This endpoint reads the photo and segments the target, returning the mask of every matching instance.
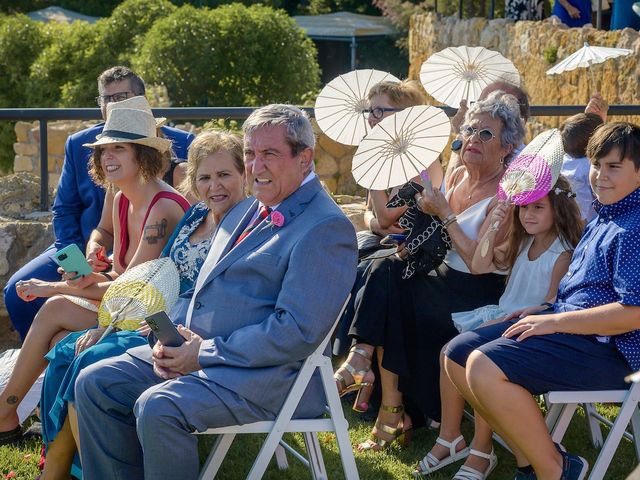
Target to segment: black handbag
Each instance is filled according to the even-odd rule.
[[[429,272],[440,266],[448,250],[453,247],[448,233],[439,218],[424,213],[419,209],[415,200],[415,195],[422,192],[424,188],[418,183],[410,181],[401,188],[388,202],[386,206],[392,208],[407,206],[408,208],[398,221],[400,225],[407,233],[405,247],[409,253],[402,276],[403,279],[408,279],[417,271]]]

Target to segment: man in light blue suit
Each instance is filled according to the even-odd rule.
[[[230,210],[219,226],[191,297],[171,314],[186,342],[181,347],[139,347],[120,357],[99,362],[81,372],[76,384],[76,407],[78,412],[83,473],[86,479],[155,479],[197,478],[199,467],[196,437],[190,432],[275,418],[305,358],[312,353],[330,329],[355,279],[357,249],[354,228],[321,186],[313,170],[314,135],[306,113],[290,105],[271,105],[256,110],[244,123],[246,176],[254,196]],[[325,402],[319,377],[312,379],[295,416],[312,417],[323,414]]]

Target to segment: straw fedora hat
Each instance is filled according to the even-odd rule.
[[[157,137],[157,130],[156,121],[151,114],[143,110],[117,107],[111,110],[108,116],[102,133],[96,137],[97,140],[93,143],[84,144],[85,147],[94,148],[101,145],[116,143],[131,143],[145,145],[155,149],[162,153],[166,152],[171,146],[171,140]]]
[[[111,102],[107,104],[106,114],[108,118],[112,110],[121,108],[128,109],[142,110],[145,111],[151,115],[153,115],[150,105],[146,97],[138,95],[140,96],[134,96],[119,102]],[[155,118],[157,128],[164,125],[167,119],[164,117]]]

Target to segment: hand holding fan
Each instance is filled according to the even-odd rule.
[[[562,166],[564,151],[561,134],[558,129],[552,129],[543,132],[534,138],[509,165],[500,182],[498,189],[498,199],[507,200],[517,205],[524,205],[534,202],[547,195],[559,177]]]
[[[177,300],[179,292],[179,274],[175,265],[170,258],[161,258],[143,263],[126,271],[121,275],[109,286],[102,299],[98,312],[98,321],[100,326],[106,329],[100,340],[110,333],[114,327],[127,330],[135,330],[148,315],[161,311],[169,311]]]
[[[561,134],[558,129],[552,129],[543,132],[536,136],[509,165],[503,175],[498,188],[497,196],[499,200],[519,205],[524,205],[532,203],[547,195],[559,177],[562,166],[564,150]],[[489,247],[488,237],[483,243],[481,249],[482,258],[487,255]],[[493,226],[489,228],[498,229]]]

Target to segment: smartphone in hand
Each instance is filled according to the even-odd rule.
[[[90,274],[92,270],[84,255],[76,244],[71,244],[54,253],[52,259],[53,257],[54,262],[67,272],[75,272],[78,274],[73,279],[80,278],[78,277]]]
[[[427,170],[422,170],[419,175],[420,177],[420,183],[423,187],[428,193],[431,193],[433,186],[428,173]]]
[[[145,320],[148,325],[162,345],[170,347],[179,347],[186,341],[179,332],[177,328],[164,311],[161,311],[146,317]]]
[[[380,244],[386,246],[396,246],[405,242],[407,235],[403,234],[390,234],[381,239]]]

